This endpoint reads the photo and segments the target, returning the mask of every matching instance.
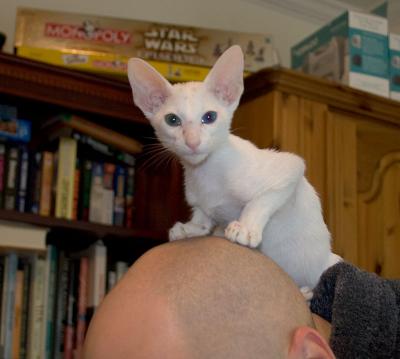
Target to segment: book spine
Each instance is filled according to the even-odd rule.
[[[89,264],[88,257],[81,257],[80,262],[79,279],[78,302],[77,318],[76,341],[76,354],[75,359],[78,359],[82,357],[82,351],[86,329],[87,302],[88,288],[88,270]]]
[[[25,146],[21,148],[20,159],[21,157],[19,185],[18,192],[17,208],[19,212],[25,212],[26,210],[28,183],[29,159],[29,151]]]
[[[76,163],[74,180],[74,184],[73,205],[72,219],[77,221],[78,217],[79,200],[80,192],[80,183],[81,173],[80,162],[78,158],[77,157]]]
[[[42,155],[41,178],[41,187],[40,198],[39,211],[40,215],[45,216],[50,216],[51,212],[51,205],[52,201],[51,198],[52,192],[53,170],[53,165],[54,161],[53,157],[53,153],[45,151]]]
[[[74,185],[75,170],[77,154],[77,144],[76,140],[69,138],[60,138],[58,160],[56,202],[56,212],[55,214],[57,218],[61,218],[72,219],[73,209]]]
[[[20,359],[24,359],[27,358],[28,334],[29,305],[30,303],[31,267],[31,262],[27,259],[22,262],[24,274],[23,295],[22,307],[21,322],[21,329],[20,352]]]
[[[102,223],[106,224],[111,225],[113,224],[114,204],[114,177],[116,168],[115,164],[111,163],[104,163],[104,175],[103,179],[104,193],[103,197],[104,201],[102,206],[103,214],[102,215],[103,219]]]
[[[127,168],[126,185],[126,196],[125,207],[126,205],[125,212],[125,226],[129,228],[133,228],[134,206],[134,202],[135,180],[135,167],[131,166]]]
[[[12,359],[20,359],[20,343],[21,339],[22,319],[22,310],[23,294],[24,274],[23,270],[19,269],[16,274],[15,294],[14,313],[15,313],[14,318],[14,323],[12,351]]]
[[[76,292],[77,273],[77,266],[78,262],[72,260],[69,272],[68,281],[67,313],[66,318],[64,332],[64,359],[73,359],[74,353],[75,320]]]
[[[3,331],[2,327],[3,317],[2,309],[3,303],[3,296],[5,285],[5,280],[4,276],[5,270],[5,256],[3,255],[1,256],[0,257],[0,356],[3,352],[2,339]]]
[[[29,174],[30,179],[29,194],[29,212],[39,214],[40,197],[41,177],[41,165],[40,167],[42,155],[39,151],[32,156],[32,160],[30,169]]]
[[[90,196],[91,191],[92,173],[92,161],[88,160],[84,160],[83,169],[83,173],[81,195],[81,207],[80,211],[81,215],[81,219],[85,221],[89,221]]]
[[[7,255],[8,260],[7,273],[7,283],[5,308],[5,325],[4,348],[4,358],[12,358],[13,338],[14,319],[15,309],[15,301],[16,279],[18,260],[16,253],[11,253]]]
[[[89,319],[101,302],[105,294],[106,286],[107,257],[107,249],[102,242],[97,242],[90,247],[89,263],[89,276],[88,299],[88,316]]]
[[[116,282],[118,282],[123,276],[127,271],[128,269],[128,264],[125,262],[121,261],[117,261],[115,266],[116,270]]]
[[[19,151],[18,147],[13,146],[8,149],[8,152],[6,166],[6,172],[5,195],[5,199],[4,208],[10,210],[14,210],[16,207],[16,201],[17,189],[18,177]]]
[[[58,168],[58,154],[57,150],[54,154],[53,152],[53,177],[52,186],[51,205],[51,213],[54,217],[55,213],[56,204],[57,190],[57,184],[58,172],[57,174]]]
[[[119,165],[116,168],[114,183],[114,225],[119,226],[124,226],[125,210],[125,193],[126,173],[125,168]]]
[[[46,332],[44,336],[45,341],[44,354],[44,358],[53,359],[53,350],[55,322],[55,315],[56,293],[57,266],[58,258],[58,252],[56,247],[52,245],[48,245],[47,250],[47,257],[48,265],[47,269],[48,273],[47,278],[48,276],[47,302],[45,306],[46,316],[46,322],[45,324]]]
[[[59,258],[59,264],[57,278],[57,302],[56,307],[54,348],[54,358],[59,359],[63,357],[64,349],[64,323],[66,319],[66,310],[68,294],[68,276],[70,264],[70,259],[66,256],[64,252],[61,252]]]
[[[5,195],[5,173],[6,155],[6,148],[5,144],[1,143],[0,144],[0,208],[3,208],[3,204]]]
[[[114,270],[109,270],[107,276],[107,293],[111,291],[111,289],[115,286],[116,282],[116,271]]]
[[[6,332],[6,322],[7,300],[6,302],[7,296],[9,283],[8,282],[8,274],[9,260],[8,256],[5,256],[4,259],[3,283],[2,290],[2,295],[1,304],[2,302],[1,310],[0,343],[0,357],[4,357],[5,342]]]
[[[103,175],[104,173],[102,164],[94,162],[92,169],[92,177],[90,195],[89,222],[103,223],[103,205],[104,201],[103,196],[104,198]]]
[[[28,350],[28,359],[41,359],[42,349],[42,335],[43,331],[42,328],[44,324],[43,321],[44,290],[45,272],[45,259],[34,254],[31,289],[31,299],[29,311],[29,317]]]

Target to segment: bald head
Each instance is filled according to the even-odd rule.
[[[154,248],[141,257],[105,299],[92,320],[85,344],[85,358],[150,358],[194,358],[282,358],[287,356],[294,332],[300,326],[312,326],[311,315],[303,297],[294,283],[273,261],[258,252],[218,238],[201,238],[173,242]]]

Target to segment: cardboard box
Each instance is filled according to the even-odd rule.
[[[400,35],[394,34],[389,34],[389,55],[390,77],[390,98],[400,101]]]
[[[388,28],[387,19],[377,16],[349,11],[338,17],[319,30],[291,48],[292,68],[308,73],[343,83],[352,87],[389,98],[388,41]]]
[[[18,8],[15,42],[16,53],[21,56],[62,66],[101,73],[126,75],[127,60],[131,57],[139,57],[148,61],[167,78],[173,81],[202,80],[223,51],[232,44],[240,44],[245,54],[245,71],[250,73],[277,64],[277,58],[270,36],[259,34],[249,34],[131,20],[78,14],[47,11],[25,8]]]

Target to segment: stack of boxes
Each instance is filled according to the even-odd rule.
[[[396,100],[400,100],[400,35],[390,34],[388,21],[386,17],[387,13],[387,1],[373,11],[373,14],[367,14],[351,11],[346,12],[333,20],[295,46],[291,48],[292,68],[303,72],[333,80],[355,88],[385,97],[389,97]]]

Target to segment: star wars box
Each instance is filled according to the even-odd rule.
[[[46,11],[27,8],[18,8],[15,41],[16,53],[21,56],[61,66],[100,73],[117,74],[125,75],[129,57],[139,57],[148,61],[167,78],[174,81],[202,80],[223,51],[233,44],[240,44],[245,54],[245,71],[250,73],[277,64],[277,58],[270,36],[259,34],[248,34],[140,21],[60,12]]]
[[[389,98],[388,40],[388,26],[387,19],[379,16],[349,11],[336,18],[325,26],[296,45],[291,50],[292,68],[308,73],[343,83],[352,87]]]
[[[400,35],[394,34],[389,34],[389,55],[390,77],[390,98],[400,101]]]

